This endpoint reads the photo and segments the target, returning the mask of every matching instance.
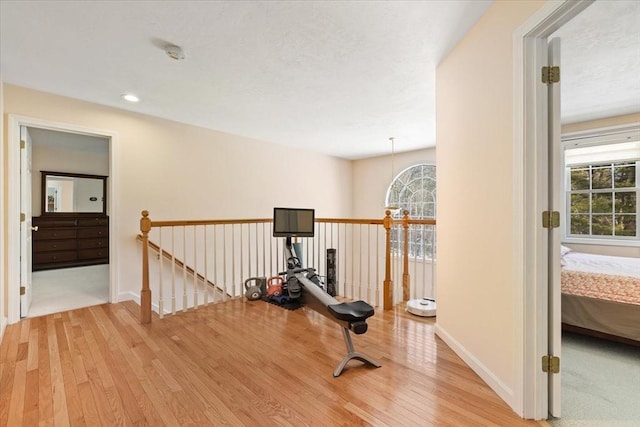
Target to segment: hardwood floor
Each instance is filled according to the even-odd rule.
[[[522,420],[433,333],[434,320],[414,317],[399,309],[385,313],[380,310],[369,321],[369,331],[363,335],[352,335],[355,349],[382,362],[382,368],[366,367],[358,361],[351,361],[340,377],[333,379],[332,372],[346,353],[341,327],[307,308],[290,311],[259,301],[233,300],[160,320],[155,317],[150,325],[140,325],[138,321],[139,306],[132,302],[107,304],[24,320],[7,328],[0,350],[0,426],[69,425],[107,426],[124,425],[177,426],[181,425],[294,426],[316,425],[443,426],[500,426],[541,425],[535,422]]]

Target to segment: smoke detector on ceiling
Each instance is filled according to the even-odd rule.
[[[185,55],[181,47],[180,47],[176,45],[166,45],[165,50],[166,54],[171,58],[175,60],[181,60],[185,59]]]

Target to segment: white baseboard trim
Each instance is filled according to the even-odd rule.
[[[494,375],[491,371],[463,346],[448,333],[436,322],[435,331],[436,335],[442,339],[474,372],[480,376],[482,380],[506,402],[514,411],[517,406],[515,400],[515,396],[512,389],[508,387]]]
[[[117,302],[120,302],[132,300],[140,304],[140,295],[134,292],[128,291],[126,292],[121,292],[119,293],[117,298]]]
[[[140,294],[130,291],[127,292],[122,292],[118,294],[118,302],[128,301],[131,300],[135,301],[140,306]],[[159,305],[156,303],[152,303],[152,311],[159,314]],[[165,309],[163,314],[170,314],[172,311]]]
[[[0,345],[2,342],[2,338],[3,340],[5,330],[8,323],[8,318],[4,317],[0,317]]]

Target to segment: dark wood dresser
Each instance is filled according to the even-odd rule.
[[[38,227],[38,231],[32,231],[33,253],[33,263],[32,267],[33,271],[59,268],[92,265],[109,263],[109,220],[108,216],[96,214],[91,215],[83,214],[67,214],[63,215],[32,217],[32,225]]]

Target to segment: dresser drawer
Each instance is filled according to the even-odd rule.
[[[76,250],[76,239],[60,240],[56,240],[53,239],[49,240],[42,240],[33,242],[33,252],[55,251]]]
[[[104,264],[109,262],[109,219],[106,215],[82,213],[78,214],[63,213],[65,214],[51,214],[32,218],[32,224],[40,229],[32,234],[32,249],[33,271],[81,266]]]
[[[76,229],[47,229],[39,228],[39,231],[32,233],[33,239],[35,241],[51,239],[75,239],[77,235]]]
[[[109,241],[108,238],[91,238],[87,239],[78,239],[78,249],[97,248],[108,248]]]
[[[40,227],[49,228],[77,227],[78,220],[74,218],[52,218],[32,217],[32,225],[37,225]]]
[[[78,258],[81,260],[93,259],[104,258],[108,257],[109,253],[108,248],[101,249],[83,249],[78,251]]]
[[[109,224],[109,219],[107,218],[93,218],[89,219],[79,219],[77,224],[81,227],[102,226],[108,226]]]
[[[33,258],[33,264],[46,264],[66,262],[73,261],[77,261],[77,252],[75,251],[46,252],[40,252],[34,253]]]
[[[108,231],[109,233],[108,227],[89,227],[83,228],[78,229],[78,237],[81,238],[104,237],[108,237]]]

